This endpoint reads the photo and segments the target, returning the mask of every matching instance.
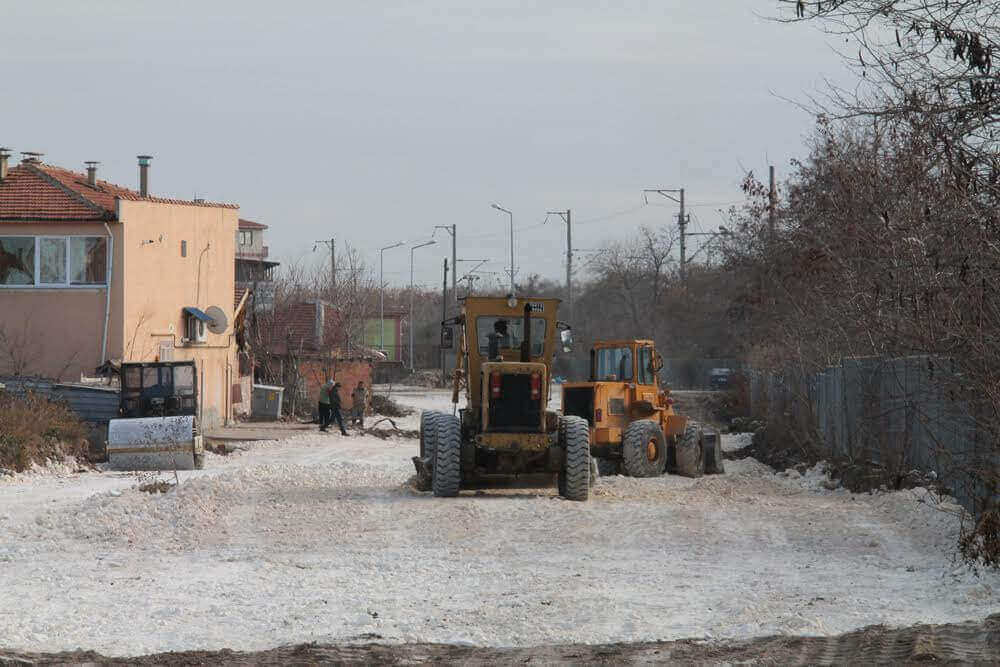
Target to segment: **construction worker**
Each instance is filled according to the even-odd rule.
[[[336,423],[339,427],[342,435],[348,435],[345,429],[341,410],[342,406],[342,402],[339,391],[341,386],[340,382],[334,382],[329,391],[330,409],[330,414],[329,423]]]
[[[351,396],[352,400],[351,424],[358,424],[363,430],[364,426],[364,419],[367,406],[368,393],[362,381],[359,381]]]
[[[333,379],[328,379],[319,389],[318,403],[319,425],[319,430],[325,432],[330,424],[331,410],[330,405],[331,403],[330,394],[334,384]]]

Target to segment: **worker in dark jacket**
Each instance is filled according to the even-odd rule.
[[[342,407],[342,400],[339,393],[341,385],[339,382],[335,382],[329,392],[330,402],[330,423],[336,423],[340,428],[342,435],[348,435],[345,429],[341,411]]]
[[[334,383],[329,379],[320,387],[318,399],[319,430],[325,432],[330,424],[330,392]]]

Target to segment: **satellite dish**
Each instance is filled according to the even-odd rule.
[[[225,312],[219,306],[211,306],[204,313],[213,320],[208,326],[208,330],[214,334],[219,335],[223,334],[227,330],[228,322]]]

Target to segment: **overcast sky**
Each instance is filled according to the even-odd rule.
[[[573,209],[575,247],[584,249],[627,235],[643,224],[670,224],[675,206],[641,206],[643,187],[686,188],[697,225],[710,230],[721,222],[715,210],[739,199],[742,167],[765,175],[768,160],[786,172],[789,158],[800,154],[812,119],[781,97],[800,99],[823,86],[823,79],[846,80],[845,70],[822,36],[809,26],[782,26],[757,18],[777,11],[775,0],[508,2],[403,2],[253,1],[144,2],[133,0],[46,1],[0,0],[1,79],[0,145],[46,153],[45,161],[82,170],[84,160],[101,160],[100,177],[136,188],[136,154],[152,153],[151,191],[159,195],[237,202],[242,216],[268,224],[271,254],[280,261],[313,256],[313,240],[333,236],[358,247],[377,271],[378,248],[398,241],[419,242],[430,237],[434,225],[458,224],[459,258],[490,258],[492,271],[503,272],[508,262],[508,219],[489,207],[495,200],[515,213],[516,253],[519,272],[564,276],[565,226],[556,218],[541,226],[546,210]],[[451,254],[448,235],[438,231],[438,245],[415,251],[417,283],[440,285],[441,258]],[[409,251],[401,248],[386,252],[386,279],[398,284],[408,281]]]

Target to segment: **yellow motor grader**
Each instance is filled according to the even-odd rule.
[[[669,389],[660,386],[659,373],[663,365],[652,340],[598,341],[590,353],[590,382],[564,383],[562,393],[562,413],[587,419],[592,432],[591,451],[601,475],[622,473],[636,477],[653,477],[668,472],[697,477],[705,473],[724,473],[718,433],[675,413]]]
[[[461,489],[483,487],[539,474],[558,475],[559,494],[570,500],[587,500],[591,481],[590,435],[587,420],[579,416],[562,417],[548,408],[552,360],[558,343],[567,353],[572,343],[570,326],[557,320],[558,299],[511,297],[465,297],[460,316],[443,323],[442,346],[457,338],[457,359],[452,398],[456,414],[425,410],[420,417],[420,456],[413,458],[420,484],[433,490],[435,496],[456,496]],[[465,388],[465,407],[457,408],[462,384]]]

